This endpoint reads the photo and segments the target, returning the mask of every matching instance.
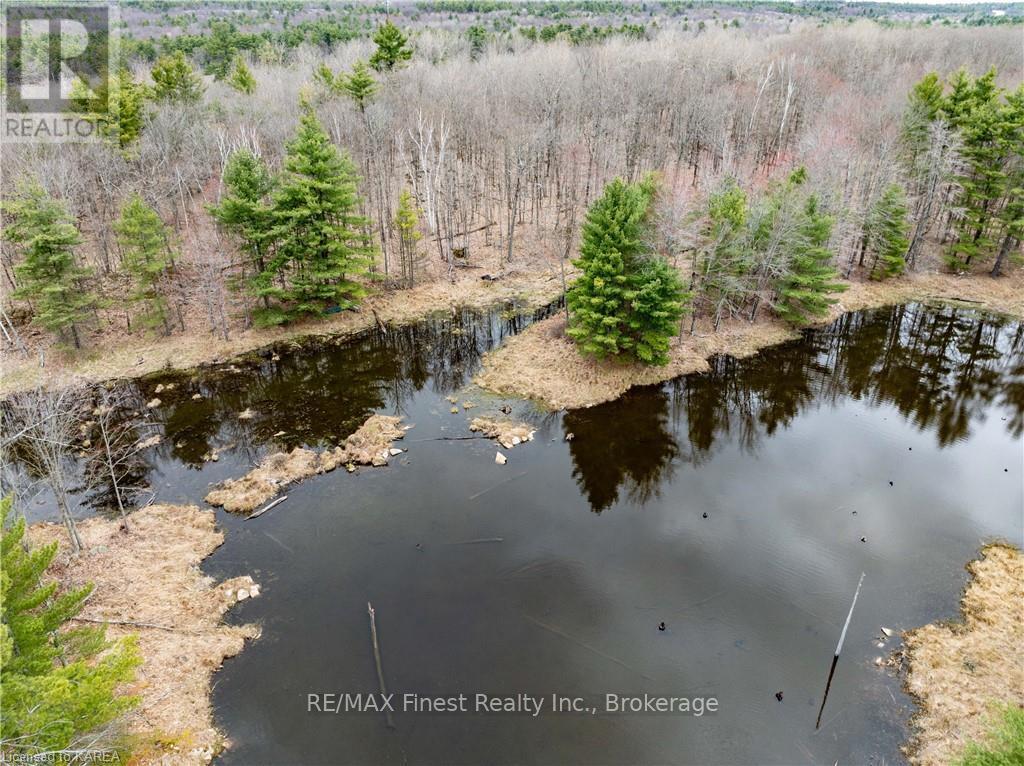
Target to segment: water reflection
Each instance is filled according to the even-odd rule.
[[[808,331],[802,339],[770,349],[749,358],[715,357],[708,372],[677,379],[656,390],[633,390],[615,402],[565,414],[564,431],[574,435],[569,447],[578,486],[598,514],[616,502],[622,490],[630,501],[644,502],[670,477],[674,462],[701,463],[710,457],[717,443],[733,437],[747,450],[755,450],[760,440],[787,426],[805,409],[849,397],[876,405],[890,404],[922,431],[933,432],[939,447],[949,446],[968,437],[973,425],[982,421],[993,403],[1006,410],[1006,428],[1015,438],[1024,434],[1024,324],[960,309],[906,305],[844,315],[828,328]]]

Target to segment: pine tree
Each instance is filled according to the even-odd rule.
[[[712,311],[716,332],[723,317],[732,311],[739,297],[746,294],[746,283],[744,276],[749,269],[752,258],[752,248],[748,246],[750,210],[747,195],[733,179],[729,179],[722,188],[711,194],[708,201],[708,222],[704,237],[705,243],[701,250],[696,267],[695,287],[699,302]]]
[[[626,355],[647,363],[662,364],[667,362],[668,343],[683,312],[684,292],[676,271],[650,251],[645,241],[655,189],[652,178],[637,184],[628,184],[616,178],[606,186],[602,195],[589,209],[583,226],[580,256],[574,263],[582,272],[566,295],[572,318],[567,333],[577,344],[582,352],[600,357]]]
[[[412,49],[408,45],[407,37],[388,19],[383,25],[379,26],[372,40],[378,46],[368,62],[376,71],[390,71],[412,58]]]
[[[204,90],[202,79],[186,58],[184,53],[180,50],[170,55],[163,56],[156,61],[151,72],[154,83],[153,96],[158,101],[169,101],[181,103],[195,103],[201,100]]]
[[[959,129],[962,140],[961,155],[968,169],[957,180],[961,190],[956,202],[962,211],[956,222],[956,236],[947,253],[947,263],[953,271],[967,270],[973,260],[983,260],[994,252],[994,215],[1006,191],[1006,148],[1001,139],[1006,126],[1002,125],[998,91],[994,85],[994,69],[972,83],[964,85],[959,76],[954,80],[954,92],[947,101],[946,111],[949,121]]]
[[[273,186],[273,179],[264,162],[250,151],[243,149],[230,154],[224,173],[225,192],[219,204],[211,207],[210,212],[221,225],[237,237],[248,261],[242,286],[255,294],[259,294],[261,284],[265,281],[263,275],[267,268],[267,256],[271,242],[273,221],[268,199]],[[264,295],[265,308],[269,308],[269,297]]]
[[[486,30],[482,25],[473,25],[468,28],[466,32],[470,47],[470,56],[471,60],[476,61],[481,57],[485,50],[488,38]]]
[[[89,585],[57,594],[57,582],[42,583],[43,576],[57,553],[57,543],[34,549],[25,544],[25,519],[11,520],[11,498],[0,499],[0,601],[0,686],[3,702],[0,737],[6,746],[26,755],[70,749],[138,703],[136,698],[116,695],[117,686],[131,680],[140,661],[134,636],[114,642],[107,641],[104,627],[80,626],[68,627],[69,620],[79,614],[92,589]],[[88,739],[90,749],[97,750],[118,744],[110,740]]]
[[[401,264],[401,280],[405,287],[412,288],[415,282],[415,273],[418,260],[416,250],[417,243],[422,236],[418,228],[420,213],[416,206],[411,193],[407,189],[403,189],[399,197],[398,207],[395,216],[394,224],[399,234],[399,248]]]
[[[906,267],[906,256],[909,243],[909,225],[907,219],[907,205],[905,192],[899,184],[894,183],[888,186],[869,212],[865,227],[865,235],[867,243],[867,251],[874,255],[869,275],[872,280],[881,280],[902,274]]]
[[[205,55],[206,63],[205,70],[207,74],[212,74],[216,80],[223,80],[228,77],[232,64],[236,58],[238,46],[238,32],[231,23],[224,21],[216,21],[211,24],[211,34],[206,38],[203,48]]]
[[[1000,275],[1006,259],[1016,252],[1019,258],[1019,245],[1024,239],[1024,84],[1006,96],[1006,101],[1001,111],[1001,140],[1004,152],[1009,159],[1005,182],[1005,204],[996,215],[1000,230],[1000,243],[991,274],[994,278]]]
[[[832,255],[827,246],[834,220],[820,211],[817,197],[811,194],[806,201],[801,219],[796,228],[795,235],[788,244],[789,262],[787,272],[777,283],[776,312],[785,320],[794,324],[803,324],[814,318],[826,315],[829,306],[838,301],[828,295],[846,290],[848,285],[836,281],[838,274],[831,264]]]
[[[342,88],[357,106],[360,112],[363,113],[372,96],[377,92],[378,86],[365,62],[358,59],[354,64],[350,75],[342,79]]]
[[[333,72],[325,63],[321,62],[314,72],[313,77],[315,84],[328,95],[333,95],[339,92],[342,86],[341,77],[336,77]]]
[[[256,90],[257,84],[256,80],[244,59],[240,56],[236,56],[233,69],[227,81],[229,85],[237,91],[244,94],[249,95],[253,94]]]
[[[74,103],[74,109],[85,119],[94,123],[98,133],[112,140],[123,150],[127,150],[138,137],[142,130],[147,89],[144,85],[135,82],[131,73],[126,67],[121,67],[112,79],[113,88],[109,88],[106,84],[100,86],[101,92],[107,95],[105,108],[99,106],[105,99],[90,97],[88,87],[76,79],[72,87],[71,98]]]
[[[4,206],[5,219],[4,239],[18,246],[24,257],[14,270],[19,284],[13,296],[31,301],[34,309],[33,321],[48,330],[61,334],[70,333],[75,348],[81,348],[78,327],[98,306],[98,299],[84,284],[90,272],[76,263],[73,250],[81,241],[80,235],[62,203],[54,199],[37,184],[22,187]]]
[[[297,135],[288,145],[284,173],[273,202],[275,252],[264,276],[261,293],[286,302],[285,311],[264,315],[263,322],[279,323],[300,315],[319,315],[327,309],[353,307],[365,291],[352,277],[365,270],[373,255],[368,219],[358,214],[362,202],[357,189],[359,179],[351,159],[333,145],[309,103],[304,101]]]
[[[113,225],[123,256],[123,264],[135,281],[135,289],[130,299],[143,305],[140,322],[145,328],[154,329],[162,325],[165,334],[171,334],[166,297],[163,292],[165,275],[172,262],[172,254],[168,247],[169,232],[155,211],[145,203],[139,194],[134,194],[123,207],[120,219]]]

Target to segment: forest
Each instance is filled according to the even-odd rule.
[[[370,619],[375,676],[386,693],[374,606],[349,583],[403,595],[461,584],[498,583],[497,622],[520,619],[636,680],[642,673],[610,651],[588,630],[620,604],[585,578],[593,552],[638,576],[622,586],[628,613],[658,613],[657,630],[731,589],[736,600],[710,620],[738,653],[765,636],[743,623],[748,584],[772,578],[748,571],[675,613],[656,600],[647,550],[631,550],[621,511],[645,509],[635,531],[649,549],[678,534],[679,551],[773,564],[778,549],[804,561],[775,575],[797,594],[826,573],[888,564],[906,576],[908,626],[937,620],[968,547],[1005,535],[1020,467],[1003,463],[1024,432],[1024,79],[1022,3],[650,2],[455,0],[375,4],[142,0],[118,4],[112,60],[103,87],[74,84],[68,116],[90,127],[89,141],[4,141],[0,149],[0,362],[0,509],[3,531],[3,755],[104,752],[155,763],[272,762],[302,726],[232,747],[222,728],[241,732],[254,695],[227,681],[214,719],[212,673],[266,627],[268,678],[284,683],[308,651],[274,619],[301,621],[313,637],[335,629],[316,599],[341,592]],[[877,538],[917,539],[885,491],[913,510],[942,489],[955,507],[920,534],[947,558],[860,552]],[[451,565],[462,552],[498,549],[507,539],[473,524],[481,517],[511,539],[552,520],[552,540],[594,542],[594,549],[537,562],[506,551]],[[794,492],[763,477],[781,446],[826,461],[825,437],[846,463],[821,467],[822,488]],[[949,725],[931,723],[911,752],[889,742],[865,751],[848,728],[838,735],[854,760],[905,752],[914,763],[948,762]],[[459,614],[426,644],[456,648],[450,664],[479,660],[449,628],[464,623],[513,655],[534,645]],[[3,53],[21,77],[47,78],[49,38],[27,33]],[[249,624],[221,622],[226,610],[260,594],[249,570],[293,596]],[[403,577],[445,545],[448,570],[392,582],[378,571],[376,552],[400,537]],[[775,496],[821,511],[787,540],[745,532],[786,512]],[[733,476],[743,460],[766,516],[737,517],[728,535],[703,537],[714,521],[753,505]],[[556,609],[533,609],[554,584],[588,609],[574,633]],[[982,741],[992,686],[981,687],[956,745],[975,766],[961,740]],[[898,494],[920,468],[888,469],[921,455],[935,479],[910,498]],[[893,632],[858,645],[858,673],[905,660],[869,657]],[[362,732],[353,754],[398,762],[396,752]],[[209,498],[260,482],[259,501],[235,507]],[[961,508],[966,486],[990,501],[992,517]],[[359,477],[390,464],[394,495]],[[804,755],[828,746],[787,720]],[[799,640],[831,637],[832,620],[813,618]],[[277,568],[264,557],[301,549],[303,567]],[[1020,748],[1019,713],[1007,711],[1008,751]],[[426,762],[452,760],[443,743],[425,740]],[[375,510],[353,527],[338,502]],[[536,666],[549,675],[571,664],[552,652]],[[604,752],[558,749],[558,755],[603,763]],[[297,529],[288,525],[328,507],[338,513]],[[883,507],[891,513],[868,532],[857,526]],[[965,451],[989,454],[984,480]],[[825,536],[848,528],[853,551]],[[224,540],[230,555],[198,568]],[[1018,646],[1015,624],[992,640]],[[555,742],[601,742],[591,731]],[[707,495],[672,487],[683,476]],[[466,752],[491,754],[483,736]],[[657,649],[637,663],[661,667]],[[933,576],[955,558],[955,576]],[[871,614],[892,617],[869,595]]]

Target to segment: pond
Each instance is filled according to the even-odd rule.
[[[497,466],[493,441],[437,439],[468,434],[467,419],[501,404],[466,386],[482,353],[531,319],[466,314],[315,348],[275,349],[230,367],[133,383],[138,401],[163,398],[151,411],[167,435],[143,473],[162,501],[200,501],[209,482],[244,473],[269,447],[335,443],[374,411],[402,415],[415,426],[401,445],[409,450],[385,468],[325,474],[288,489],[289,501],[252,522],[217,511],[227,541],[203,565],[216,578],[252,573],[264,592],[231,611],[231,621],[261,623],[263,633],[215,677],[216,722],[234,742],[220,763],[557,764],[899,762],[912,705],[892,671],[874,664],[897,644],[878,647],[880,626],[899,630],[955,615],[968,561],[986,538],[1021,540],[1024,476],[1024,324],[957,308],[911,305],[847,314],[832,325],[746,359],[715,358],[711,371],[632,391],[614,403],[551,415],[514,402],[514,415],[536,425],[535,441],[506,452],[509,463]],[[387,691],[397,694],[393,730],[381,713],[309,712],[309,695],[378,692],[366,604],[374,606]],[[606,694],[716,698],[714,713],[604,712]],[[473,713],[475,694],[545,697],[542,712]],[[833,652],[861,572],[865,579],[818,731],[814,728]],[[419,713],[400,709],[404,693],[435,697],[467,694],[471,712]],[[582,699],[597,712],[551,712],[550,695]],[[453,415],[447,395],[480,405]]]

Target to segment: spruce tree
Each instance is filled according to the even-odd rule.
[[[655,191],[653,179],[632,185],[616,178],[606,186],[601,196],[589,209],[582,230],[580,257],[573,262],[582,272],[566,294],[571,318],[567,333],[584,353],[600,357],[625,355],[646,363],[663,364],[667,362],[668,343],[683,312],[685,296],[678,274],[650,249],[646,242],[650,213]]]
[[[145,203],[139,194],[134,194],[123,207],[120,219],[113,225],[122,253],[124,266],[134,279],[135,289],[130,299],[143,305],[140,322],[147,330],[162,326],[165,334],[170,334],[170,324],[163,282],[168,269],[172,262],[172,254],[168,247],[169,232],[155,211]]]
[[[398,27],[388,20],[374,33],[373,41],[377,47],[370,59],[369,63],[376,71],[390,71],[412,58],[412,50],[409,46],[407,38]]]
[[[0,614],[0,687],[3,703],[3,715],[0,719],[0,739],[9,747],[23,755],[68,750],[88,741],[90,749],[98,750],[118,743],[94,738],[96,732],[138,703],[135,697],[116,695],[117,686],[132,679],[140,660],[134,636],[114,642],[107,641],[104,627],[80,626],[69,627],[69,621],[79,613],[93,588],[88,585],[58,594],[55,580],[45,584],[41,581],[57,552],[57,543],[33,549],[25,543],[25,518],[11,520],[11,498],[0,499]]]
[[[310,104],[305,101],[296,137],[288,144],[283,176],[273,200],[273,236],[275,248],[261,287],[261,292],[285,303],[285,311],[264,315],[265,322],[278,323],[303,315],[318,315],[329,309],[354,307],[365,291],[352,277],[365,271],[373,255],[368,219],[358,214],[362,203],[357,188],[359,179],[352,161],[332,144]]]
[[[229,85],[237,91],[246,95],[250,95],[255,92],[257,85],[255,78],[244,60],[241,56],[236,56],[233,68],[227,81]]]
[[[828,307],[838,301],[829,294],[847,290],[847,285],[836,281],[839,275],[831,264],[832,255],[827,246],[833,225],[833,219],[820,211],[817,196],[809,195],[794,235],[787,245],[789,257],[787,273],[778,280],[777,287],[776,313],[785,320],[794,324],[804,324],[813,319],[827,314]]]
[[[265,279],[263,275],[267,268],[267,256],[271,241],[273,219],[268,201],[273,185],[273,179],[264,162],[249,150],[243,149],[231,153],[224,171],[224,182],[226,190],[219,204],[211,207],[210,212],[221,225],[237,237],[248,262],[241,286],[255,294],[259,294],[261,285]],[[263,295],[265,308],[269,308],[269,296]]]
[[[201,100],[204,90],[201,78],[187,59],[183,52],[179,50],[170,55],[160,57],[154,64],[151,73],[154,82],[153,93],[155,100],[182,103],[195,103]]]
[[[14,297],[31,301],[34,311],[33,321],[46,329],[60,334],[69,333],[76,349],[81,347],[78,326],[98,307],[97,297],[84,286],[90,272],[76,263],[74,249],[82,240],[64,205],[50,196],[36,183],[21,188],[3,207],[5,222],[3,237],[23,252],[23,260],[14,269],[18,282]]]
[[[909,226],[907,218],[907,204],[905,192],[899,184],[893,183],[888,186],[869,212],[865,226],[866,248],[873,256],[868,278],[875,280],[881,280],[902,274],[906,267],[906,256],[909,243]]]
[[[354,64],[350,75],[343,78],[341,87],[353,101],[361,113],[364,111],[372,96],[377,92],[378,86],[365,62],[358,59]]]

